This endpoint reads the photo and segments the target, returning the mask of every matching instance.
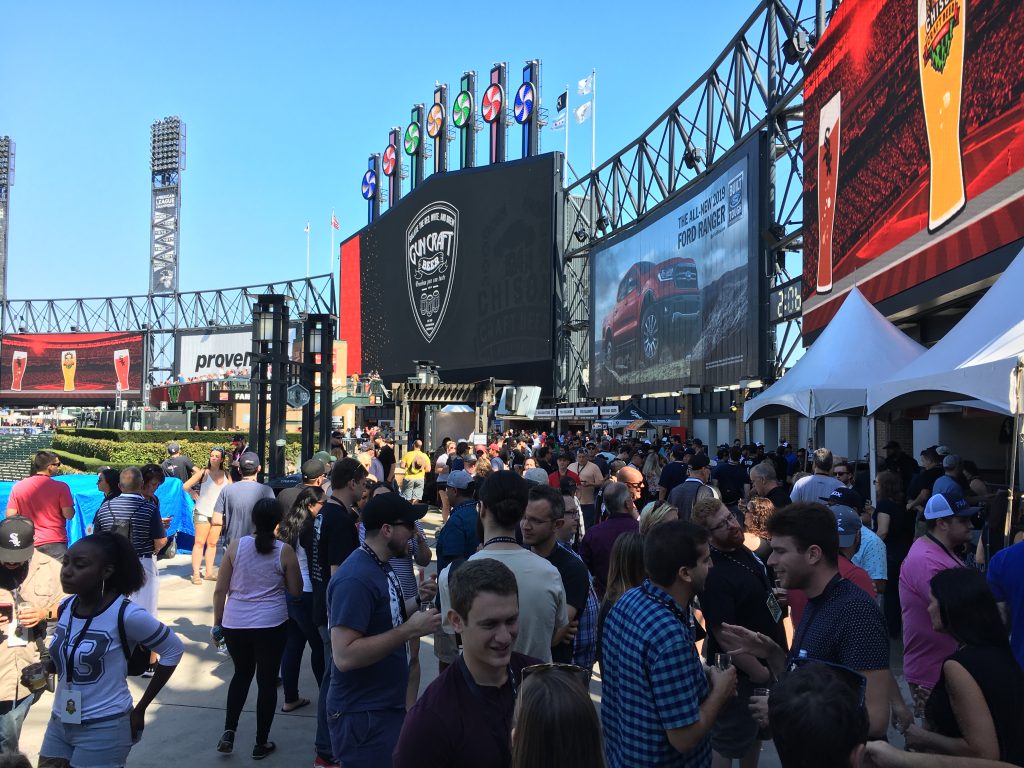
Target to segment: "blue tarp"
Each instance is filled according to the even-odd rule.
[[[194,504],[189,494],[184,491],[180,479],[167,477],[157,490],[161,514],[164,518],[170,517],[171,521],[168,527],[168,536],[180,533],[177,546],[183,551],[191,549],[194,531],[192,516]],[[103,498],[103,494],[98,490],[96,474],[60,475],[54,480],[67,484],[71,489],[76,515],[67,525],[69,542],[73,543],[85,535]],[[8,499],[14,482],[0,482],[0,509],[6,511]]]

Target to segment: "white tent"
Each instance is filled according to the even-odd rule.
[[[759,395],[744,403],[744,421],[795,412],[806,417],[815,418],[838,412],[861,410],[866,406],[868,387],[901,369],[921,355],[926,350],[895,327],[867,301],[855,286],[830,322],[799,361],[778,381]]]
[[[973,401],[971,405],[1005,414],[1014,414],[1017,410],[1017,367],[1024,350],[1024,257],[1021,252],[976,305],[936,344],[915,361],[888,377],[877,377],[876,383],[869,388],[868,401],[869,412],[951,401]]]

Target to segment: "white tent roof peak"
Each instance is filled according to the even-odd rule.
[[[744,420],[748,420],[793,412],[812,418],[834,413],[862,409],[867,405],[867,387],[886,378],[919,357],[926,350],[893,325],[854,287],[849,292],[836,314],[799,361],[778,381],[759,395],[744,404]]]

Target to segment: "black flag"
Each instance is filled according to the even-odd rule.
[[[556,104],[556,108],[558,112],[565,111],[567,104],[567,91],[564,91],[558,98]]]

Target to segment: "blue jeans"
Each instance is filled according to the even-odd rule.
[[[286,702],[296,702],[299,698],[298,682],[302,658],[307,642],[310,647],[312,671],[319,686],[324,674],[324,646],[320,635],[312,619],[312,592],[304,592],[298,597],[287,596],[288,614],[288,636],[281,664],[281,675]]]
[[[588,530],[597,524],[596,509],[595,504],[581,504],[581,511],[585,528]]]
[[[325,759],[330,759],[330,763],[334,761],[327,715],[327,698],[334,666],[330,638],[329,628],[324,624],[317,627],[322,644],[325,663],[324,673],[320,683],[317,712],[317,727],[315,737],[315,749],[318,755]]]

